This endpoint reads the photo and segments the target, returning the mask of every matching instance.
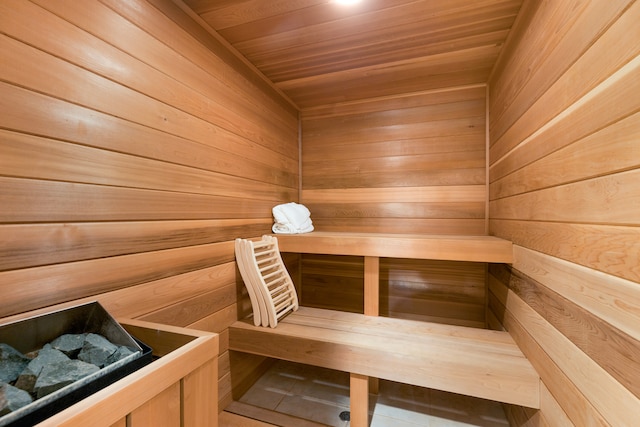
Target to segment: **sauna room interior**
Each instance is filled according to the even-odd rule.
[[[536,404],[498,403],[508,426],[634,426],[640,407],[640,0],[364,0],[349,6],[325,0],[0,0],[0,324],[96,300],[128,329],[154,342],[158,358],[136,377],[67,409],[42,426],[286,426],[229,410],[278,360],[229,348],[230,326],[252,315],[252,306],[234,257],[234,239],[259,239],[273,230],[272,207],[294,201],[309,208],[316,233],[377,235],[471,239],[486,235],[511,243],[509,262],[479,262],[466,256],[432,259],[378,256],[379,317],[504,332],[537,373]],[[347,253],[306,253],[281,251],[302,307],[364,314],[365,257]]]

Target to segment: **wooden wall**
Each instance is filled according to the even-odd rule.
[[[318,230],[434,234],[484,234],[486,215],[485,154],[486,88],[483,84],[338,104],[302,110],[301,114],[302,130],[302,183],[301,200],[311,211],[314,224]],[[413,262],[385,260],[381,266],[383,299],[380,310],[383,314],[481,326],[484,322],[484,266],[470,264]],[[302,301],[306,305],[362,311],[362,258],[304,256],[302,265],[303,277]]]
[[[49,306],[98,299],[115,315],[221,332],[220,394],[222,408],[230,398],[230,375],[225,327],[249,310],[234,262],[233,238],[258,236],[270,230],[272,205],[298,199],[298,112],[248,66],[244,64],[174,2],[167,0],[3,0],[0,4],[0,270],[0,317],[21,317],[25,312]]]
[[[539,414],[516,408],[508,408],[513,426],[585,425],[636,426],[640,403],[640,155],[640,2],[625,0],[601,2],[575,1],[526,2],[490,81],[490,232],[515,242],[513,267],[495,266],[490,267],[490,304],[493,326],[508,329],[542,377],[544,393]]]

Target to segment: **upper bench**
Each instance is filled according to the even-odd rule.
[[[492,236],[387,234],[383,233],[366,233],[314,231],[310,233],[290,235],[280,234],[275,235],[278,239],[280,251],[286,252],[338,255],[345,255],[399,258],[464,261],[498,263],[513,263],[513,257],[512,242]]]

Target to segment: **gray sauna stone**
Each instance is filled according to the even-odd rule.
[[[45,366],[42,370],[37,380],[34,388],[34,392],[37,396],[37,398],[41,398],[67,385],[79,380],[100,370],[100,368],[92,364],[84,362],[80,360],[67,360],[69,361],[56,362]]]
[[[64,334],[55,339],[51,342],[51,346],[55,349],[59,350],[64,353],[70,358],[72,359],[76,358],[78,354],[83,347],[86,335],[87,334]]]
[[[0,416],[5,415],[31,403],[33,401],[30,395],[25,391],[5,383],[0,383]]]
[[[16,381],[15,386],[30,393],[33,392],[38,376],[46,365],[57,362],[71,360],[64,353],[59,350],[55,349],[49,344],[46,344],[38,353],[37,357],[30,361],[26,367],[22,372]]]
[[[9,383],[15,381],[31,360],[20,352],[15,349],[11,346],[5,343],[0,343],[0,382]]]
[[[138,352],[131,349],[125,346],[120,346],[112,355],[108,357],[106,361],[106,365],[109,365],[125,358],[128,356]]]
[[[97,366],[101,368],[107,365],[107,362],[112,355],[118,350],[118,346],[112,343],[101,335],[91,333],[86,336],[82,349],[78,355],[78,359]]]

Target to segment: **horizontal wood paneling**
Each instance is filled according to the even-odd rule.
[[[5,321],[98,299],[113,316],[149,319],[172,325],[193,326],[225,335],[228,325],[249,312],[246,296],[234,263],[233,240],[237,237],[254,237],[270,231],[272,206],[298,198],[298,110],[194,18],[172,2],[163,0],[9,1],[0,3],[0,112],[0,266],[1,316]],[[222,338],[220,352],[224,355],[228,347]],[[230,373],[228,363],[219,376]]]
[[[486,217],[485,120],[485,86],[470,86],[371,99],[361,102],[349,102],[307,109],[302,112],[302,185],[301,200],[310,210],[316,230],[336,231],[421,234],[484,234]],[[476,274],[483,265],[416,262],[383,261],[381,269],[381,314],[385,315],[475,326],[484,325],[484,273],[469,281],[460,279],[459,274]],[[305,256],[302,265],[302,294],[305,305],[361,312],[363,308],[363,259]]]
[[[489,306],[497,321],[514,335],[530,360],[534,362],[550,395],[536,422],[523,425],[554,425],[558,417],[568,425],[631,425],[640,405],[637,375],[640,369],[633,355],[640,349],[638,318],[640,279],[638,267],[640,212],[638,121],[640,64],[637,21],[640,16],[640,3],[620,0],[606,3],[576,2],[550,3],[526,2],[521,18],[490,79],[490,233],[514,241],[514,269],[491,266]]]

